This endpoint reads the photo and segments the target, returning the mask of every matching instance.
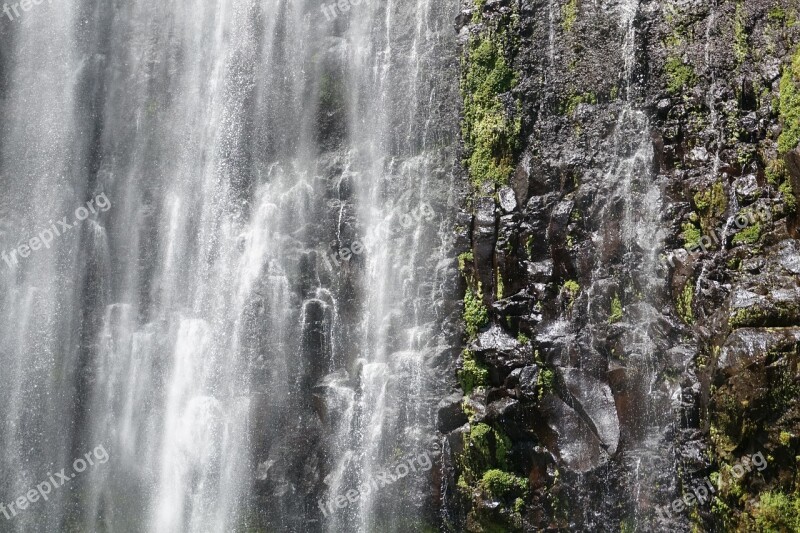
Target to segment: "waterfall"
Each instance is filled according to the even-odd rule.
[[[456,204],[457,50],[452,24],[458,4],[419,0],[338,2],[267,0],[128,2],[121,4],[88,0],[38,4],[12,24],[4,19],[0,203],[3,245],[9,251],[103,193],[111,204],[31,256],[2,270],[2,421],[0,501],[9,502],[100,445],[110,457],[3,524],[3,531],[207,532],[216,531],[403,531],[437,514],[431,503],[431,474],[420,471],[326,515],[317,503],[337,498],[413,454],[438,453],[434,408],[449,379],[441,358],[453,348],[438,324],[449,314],[457,277],[450,241]]]
[[[599,227],[592,239],[595,246],[594,263],[586,313],[590,321],[585,333],[587,343],[600,353],[607,348],[605,336],[599,333],[612,321],[619,319],[619,340],[611,354],[610,370],[620,369],[624,371],[622,391],[618,393],[620,458],[626,478],[620,480],[621,488],[607,488],[600,497],[607,501],[618,491],[625,493],[626,509],[634,531],[644,529],[654,522],[650,507],[658,480],[672,472],[672,446],[664,433],[674,422],[671,401],[677,387],[663,379],[666,364],[666,341],[658,326],[662,314],[657,303],[666,290],[666,283],[657,263],[664,246],[662,185],[653,169],[654,154],[648,115],[640,108],[642,93],[638,55],[640,51],[637,23],[644,6],[637,0],[627,0],[619,5],[619,25],[623,41],[621,46],[623,69],[620,75],[620,100],[614,106],[617,119],[609,143],[611,166],[604,177],[601,197],[606,200],[598,205],[591,219],[599,221]],[[607,303],[610,298],[624,302],[624,313],[616,319],[610,319]],[[589,373],[595,363],[588,357],[579,361]],[[616,439],[606,439],[615,447],[605,450],[612,456],[616,450]],[[592,523],[592,509],[586,509],[585,522]]]

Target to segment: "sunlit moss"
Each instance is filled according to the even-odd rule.
[[[463,363],[462,368],[458,373],[458,379],[464,393],[468,395],[477,387],[485,386],[488,382],[489,376],[489,372],[487,366],[475,360],[474,355],[471,351],[465,349],[462,354]]]
[[[687,324],[692,324],[694,321],[694,317],[692,307],[694,291],[694,287],[691,282],[687,282],[680,295],[677,302],[677,306],[678,313]]]
[[[798,85],[800,81],[800,47],[798,47],[793,56],[791,65],[784,69],[780,84],[779,112],[782,125],[782,131],[778,140],[778,152],[782,155],[796,148],[800,140],[800,89]]]
[[[482,327],[488,323],[488,311],[483,302],[483,297],[480,283],[479,282],[477,292],[474,292],[471,287],[467,287],[464,299],[464,319],[467,333],[469,338],[474,338]]]
[[[665,70],[667,77],[667,89],[669,93],[676,94],[682,91],[686,88],[690,88],[694,86],[696,82],[696,77],[694,69],[691,65],[685,64],[678,56],[670,56],[667,60],[665,66]]]
[[[479,486],[491,496],[501,498],[516,497],[522,495],[527,491],[528,485],[528,480],[505,471],[497,469],[492,469],[485,472],[479,484]]]
[[[611,302],[611,313],[608,320],[611,324],[617,322],[622,319],[623,315],[623,309],[621,301],[618,295],[615,294]]]
[[[461,85],[464,104],[462,131],[467,157],[466,163],[472,183],[477,186],[488,181],[497,184],[505,184],[514,169],[514,159],[522,122],[511,117],[500,96],[509,93],[517,83],[517,76],[508,64],[503,45],[507,43],[504,31],[494,33],[487,31],[471,39]]]
[[[755,223],[739,231],[734,237],[732,241],[733,245],[748,244],[755,244],[759,239],[761,235],[761,227],[759,223]]]
[[[562,9],[562,29],[567,33],[571,31],[577,19],[578,13],[578,0],[568,0]]]

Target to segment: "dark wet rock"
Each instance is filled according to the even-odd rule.
[[[459,393],[454,393],[441,401],[437,407],[437,429],[443,433],[448,433],[468,422],[468,419],[462,408],[463,399],[463,395]]]
[[[574,402],[570,402],[574,409],[586,418],[586,422],[592,429],[608,454],[612,455],[616,452],[620,436],[620,427],[614,399],[610,388],[605,382],[593,377],[578,369],[568,369],[563,371],[563,376],[567,390]]]
[[[739,455],[767,449],[776,456],[775,473],[742,482],[750,498],[757,498],[760,489],[789,491],[798,473],[792,454],[800,428],[797,404],[791,398],[797,383],[797,330],[800,326],[800,255],[798,211],[792,212],[774,176],[781,122],[772,104],[779,96],[779,80],[800,37],[800,26],[772,34],[781,12],[791,3],[756,0],[737,6],[703,2],[639,3],[633,20],[637,49],[626,81],[619,5],[578,2],[576,22],[568,31],[563,25],[563,4],[548,23],[546,4],[524,1],[519,4],[519,48],[508,61],[518,70],[519,86],[500,100],[507,108],[517,96],[523,129],[508,185],[477,191],[467,210],[476,217],[470,241],[492,323],[469,345],[490,375],[487,390],[473,394],[474,420],[486,421],[510,438],[508,471],[529,479],[531,491],[517,520],[502,531],[718,531],[728,512],[741,530],[752,530],[754,508],[726,492],[724,512],[707,505],[659,521],[653,505],[667,505],[709,474],[727,469]],[[728,224],[741,210],[765,209],[768,215],[744,233]],[[513,501],[467,499],[497,518],[513,515]],[[785,155],[787,174],[796,198],[800,190],[800,148]],[[478,26],[469,26],[475,35],[511,4],[485,2]],[[624,227],[626,217],[646,222],[648,201],[658,202],[656,228]],[[715,235],[709,248],[685,250],[687,238]],[[616,182],[637,151],[639,155],[630,182]],[[747,36],[746,54],[733,45],[740,24]],[[678,64],[688,79],[668,89]],[[479,523],[466,521],[466,531],[481,531]],[[469,503],[455,505],[467,516]],[[642,233],[632,240],[625,230]],[[497,294],[498,277],[505,290]]]
[[[550,394],[544,401],[550,427],[556,436],[558,453],[565,466],[574,472],[584,473],[594,469],[609,460],[609,455],[593,429],[582,416],[559,398]]]
[[[768,330],[761,328],[743,328],[735,331],[727,338],[721,350],[718,362],[718,368],[726,375],[730,377],[750,365],[774,351],[783,351],[790,350],[800,342],[800,328],[791,328]]]

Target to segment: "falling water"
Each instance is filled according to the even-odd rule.
[[[436,451],[431,412],[447,379],[436,363],[450,347],[439,329],[456,277],[450,257],[457,111],[442,103],[457,101],[456,49],[451,24],[458,4],[419,0],[355,2],[332,18],[317,1],[255,0],[110,3],[88,0],[37,5],[12,27],[4,20],[0,200],[3,246],[9,250],[102,193],[112,204],[21,263],[2,270],[2,432],[0,436],[4,477],[0,482],[0,500],[7,503],[100,444],[108,450],[109,462],[91,469],[5,525],[4,531],[204,532],[209,531],[405,531],[431,513],[429,479],[420,473],[324,517],[317,503],[363,483],[404,455]]]
[[[620,415],[622,455],[629,479],[622,481],[630,502],[629,515],[636,531],[648,524],[647,511],[657,477],[672,465],[670,446],[664,439],[664,432],[671,422],[669,399],[673,392],[661,380],[663,344],[658,337],[660,313],[655,304],[666,288],[658,272],[658,256],[663,245],[661,187],[653,170],[654,155],[648,116],[637,107],[641,82],[638,78],[637,16],[642,8],[638,0],[627,0],[620,5],[620,29],[623,35],[621,93],[624,97],[617,108],[617,119],[611,142],[612,165],[602,184],[609,189],[601,195],[609,199],[592,218],[603,222],[593,239],[596,248],[595,263],[587,304],[587,316],[593,317],[586,334],[598,351],[603,351],[602,340],[595,332],[608,324],[608,299],[598,296],[621,297],[625,303],[620,343],[621,353],[614,353],[614,358],[625,371],[625,387]]]

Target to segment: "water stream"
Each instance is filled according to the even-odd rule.
[[[88,0],[38,5],[3,37],[3,127],[0,136],[0,209],[4,247],[13,247],[102,193],[111,204],[15,267],[2,269],[1,415],[5,429],[0,436],[4,477],[0,482],[0,501],[8,502],[93,448],[104,445],[110,460],[77,476],[45,505],[34,506],[3,526],[5,531],[195,532],[268,530],[301,531],[406,531],[403,520],[421,520],[430,503],[418,489],[431,481],[421,473],[325,517],[318,507],[318,496],[336,496],[408,455],[434,449],[432,409],[446,376],[432,362],[449,347],[438,329],[453,289],[451,241],[457,113],[446,102],[457,102],[456,48],[452,22],[458,5],[421,0],[355,3],[332,18],[318,1],[255,0],[110,3]]]

